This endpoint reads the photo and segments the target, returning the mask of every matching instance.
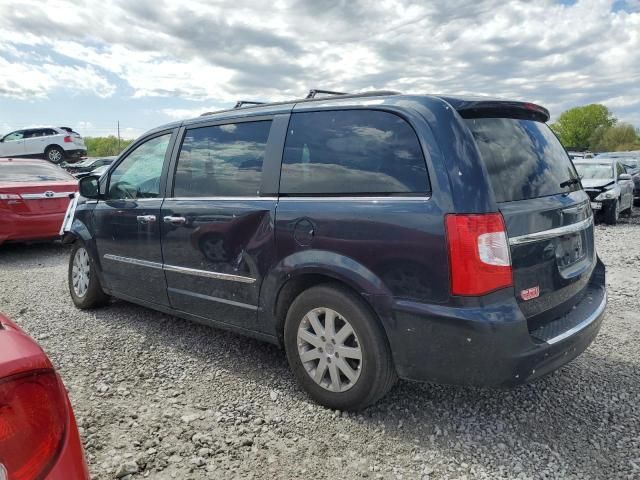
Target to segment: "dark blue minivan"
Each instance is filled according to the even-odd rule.
[[[80,180],[81,198],[67,227],[66,241],[75,241],[69,264],[69,293],[79,309],[104,305],[110,296],[282,345],[297,381],[319,403],[337,409],[360,409],[380,399],[399,378],[421,381],[490,386],[512,386],[544,376],[578,356],[595,339],[606,305],[605,270],[595,251],[592,210],[572,162],[548,126],[549,111],[535,104],[491,99],[372,92],[239,107],[160,127],[143,135],[123,152],[104,175]]]

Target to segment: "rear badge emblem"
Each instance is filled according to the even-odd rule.
[[[539,297],[540,292],[539,287],[540,286],[537,286],[522,290],[520,293],[522,299],[526,301],[529,300]]]
[[[44,191],[44,196],[47,198],[53,198],[55,194],[53,191],[46,191],[45,193]]]

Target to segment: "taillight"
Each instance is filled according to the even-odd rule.
[[[47,370],[0,380],[0,473],[4,468],[8,480],[27,480],[44,478],[56,459],[64,438],[67,413],[63,387],[55,372]]]
[[[67,143],[71,143],[73,141],[71,136],[65,136],[64,138],[64,142]]]
[[[502,215],[498,213],[489,214],[452,214],[446,216],[446,226],[451,274],[451,290],[453,295],[476,296],[485,294],[512,285],[512,276],[509,246]]]

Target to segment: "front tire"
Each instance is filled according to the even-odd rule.
[[[341,286],[328,284],[313,287],[299,295],[290,306],[285,323],[284,341],[289,364],[299,384],[317,403],[333,409],[348,410],[358,410],[374,403],[383,397],[396,382],[397,376],[386,336],[375,315],[360,297]]]
[[[51,146],[45,151],[45,155],[48,161],[55,164],[58,164],[62,162],[64,158],[64,151],[58,146]]]
[[[605,213],[604,219],[606,223],[610,225],[614,225],[618,223],[619,218],[620,214],[620,207],[619,200],[615,200],[615,202],[609,207]]]
[[[76,307],[80,309],[89,309],[98,307],[107,303],[109,298],[103,291],[95,271],[95,265],[83,242],[79,240],[75,242],[71,252],[68,270],[68,284],[72,300]]]

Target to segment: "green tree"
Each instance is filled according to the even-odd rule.
[[[590,140],[595,135],[599,128],[605,128],[612,127],[617,121],[610,111],[606,106],[599,104],[592,104],[573,108],[562,113],[556,122],[551,125],[552,130],[557,134],[561,142],[565,147],[583,149],[591,148]],[[604,136],[604,131],[600,133]]]
[[[638,139],[636,131],[632,125],[624,123],[622,123],[606,129],[597,143],[592,146],[593,151],[619,151],[632,149],[638,146]]]
[[[87,155],[91,157],[110,156],[118,155],[123,150],[130,144],[131,144],[133,140],[128,140],[120,139],[120,148],[118,148],[118,140],[116,136],[111,135],[106,137],[85,137],[84,139],[87,150]]]

